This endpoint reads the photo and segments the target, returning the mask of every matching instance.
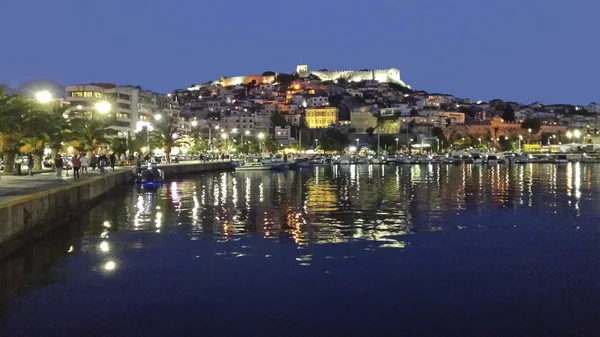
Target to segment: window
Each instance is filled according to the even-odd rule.
[[[70,96],[73,97],[83,97],[83,92],[70,92]]]
[[[118,96],[118,98],[125,100],[131,101],[129,100],[131,100],[130,95],[122,94],[119,93]]]
[[[102,93],[98,92],[94,92],[94,97],[97,98],[103,98],[104,95]]]
[[[130,107],[130,104],[122,103],[118,103],[119,107],[124,109],[128,109],[129,111]]]
[[[89,98],[93,97],[93,92],[84,92],[83,95],[83,97],[89,97]]]

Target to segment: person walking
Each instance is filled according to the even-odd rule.
[[[115,167],[116,161],[116,157],[114,153],[111,153],[109,157],[110,163],[110,165],[113,172]]]
[[[82,176],[87,176],[88,174],[89,159],[88,158],[86,155],[87,154],[82,154],[81,159],[80,157],[81,168],[81,172]]]
[[[54,162],[57,174],[57,175],[60,179],[62,177],[63,163],[63,159],[62,159],[60,154],[59,153],[56,157]]]
[[[105,169],[107,162],[107,156],[105,154],[101,154],[99,158],[99,168],[101,173],[103,173]]]
[[[97,167],[98,160],[95,154],[92,154],[92,157],[90,159],[90,164],[93,171],[97,170],[96,169],[96,165]]]
[[[74,155],[71,161],[71,162],[73,169],[73,173],[74,179],[78,179],[80,176],[80,172],[81,162],[77,155]]]
[[[29,153],[27,157],[28,162],[27,164],[28,170],[28,174],[29,176],[33,176],[33,168],[34,166],[32,153]]]

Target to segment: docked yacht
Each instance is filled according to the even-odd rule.
[[[273,165],[264,163],[260,160],[256,159],[246,159],[244,160],[240,160],[239,164],[240,165],[235,167],[235,171],[262,171],[271,170]]]

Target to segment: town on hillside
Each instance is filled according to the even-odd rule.
[[[293,73],[266,71],[259,75],[227,77],[162,94],[143,89],[138,86],[101,83],[73,84],[54,90],[52,96],[67,106],[65,114],[103,117],[108,123],[108,137],[120,139],[145,138],[143,133],[166,121],[172,122],[178,137],[196,138],[195,145],[189,151],[230,151],[237,147],[251,146],[249,141],[263,136],[268,150],[273,151],[285,148],[299,150],[347,151],[351,146],[359,148],[378,146],[398,152],[412,144],[439,150],[450,147],[481,147],[508,150],[519,148],[525,142],[531,151],[569,142],[586,143],[598,143],[600,106],[593,102],[586,106],[535,103],[525,104],[495,99],[488,102],[456,97],[450,94],[434,93],[413,89],[402,80],[398,69],[340,71],[324,69],[312,70],[306,65],[298,65]],[[104,100],[110,100],[111,108],[105,115],[97,113],[97,104]],[[35,96],[40,86],[29,85],[20,90],[24,95]],[[151,151],[150,146],[145,146],[142,151]]]

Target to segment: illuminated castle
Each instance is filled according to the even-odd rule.
[[[300,77],[305,78],[311,75],[318,77],[322,81],[334,81],[340,79],[344,79],[353,82],[358,82],[366,80],[373,80],[384,83],[395,83],[410,88],[410,86],[406,85],[400,78],[400,72],[397,68],[356,71],[309,71],[308,65],[297,65],[296,72]]]

